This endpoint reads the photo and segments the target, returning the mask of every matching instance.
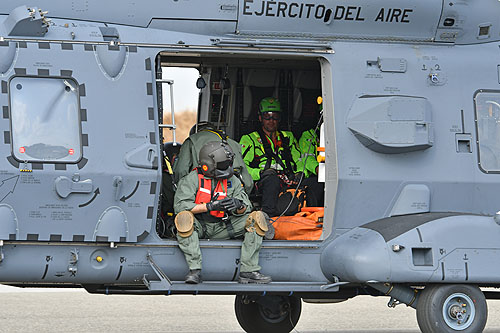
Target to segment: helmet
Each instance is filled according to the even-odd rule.
[[[212,141],[205,144],[201,149],[199,153],[199,166],[203,175],[211,178],[222,179],[230,178],[233,174],[233,162],[234,154],[228,143]]]
[[[259,105],[259,110],[261,113],[268,112],[281,112],[281,108],[279,100],[273,97],[267,97],[262,99]]]

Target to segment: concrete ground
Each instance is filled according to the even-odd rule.
[[[182,332],[242,332],[234,314],[234,296],[203,296],[179,295],[171,296],[91,295],[80,289],[19,289],[0,285],[0,332]],[[380,332],[399,333],[419,332],[414,310],[403,305],[390,309],[386,306],[388,298],[382,297],[360,296],[346,302],[334,304],[311,304],[303,303],[303,310],[295,332]],[[500,301],[489,301],[489,319],[485,332],[500,332]]]

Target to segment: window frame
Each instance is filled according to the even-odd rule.
[[[10,130],[9,132],[11,155],[17,162],[22,163],[51,164],[78,164],[84,158],[83,145],[84,147],[82,132],[81,105],[80,84],[74,77],[64,76],[36,75],[14,75],[9,78],[7,85],[8,89],[8,106]],[[50,79],[68,80],[74,83],[77,96],[77,121],[78,125],[79,149],[80,154],[78,159],[73,161],[50,160],[32,159],[19,159],[14,152],[13,122],[12,109],[12,102],[11,81],[16,78]]]
[[[500,90],[490,89],[479,89],[474,92],[473,99],[474,115],[476,134],[477,159],[477,163],[479,168],[483,173],[488,174],[500,174],[500,165],[497,170],[487,170],[482,166],[481,161],[481,147],[480,149],[481,139],[479,133],[479,124],[478,126],[479,121],[477,103],[477,96],[482,93],[496,93],[500,96]],[[500,158],[500,155],[497,156]]]

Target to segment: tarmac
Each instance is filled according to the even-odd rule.
[[[234,313],[234,296],[180,295],[169,296],[97,295],[88,294],[82,289],[22,289],[0,285],[0,332],[182,332],[242,332]],[[415,333],[419,332],[414,309],[401,305],[393,309],[387,307],[388,297],[359,296],[345,302],[330,304],[314,304],[302,303],[302,314],[294,332],[324,332]],[[489,317],[485,332],[500,332],[500,301],[488,301]]]

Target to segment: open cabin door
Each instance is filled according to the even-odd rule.
[[[155,216],[160,176],[159,159],[160,155],[156,112],[154,74],[151,58],[140,49],[126,46],[68,45],[41,43],[26,44],[10,42],[8,47],[16,48],[17,56],[9,71],[3,74],[0,101],[3,107],[3,119],[0,123],[4,133],[3,158],[0,162],[0,240],[99,242],[140,242],[150,233]]]

